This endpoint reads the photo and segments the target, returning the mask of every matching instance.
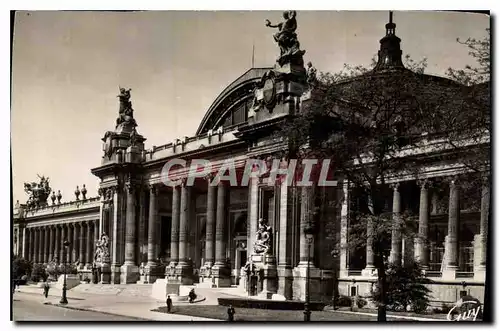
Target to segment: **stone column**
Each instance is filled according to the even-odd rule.
[[[126,218],[125,247],[125,259],[124,263],[120,269],[121,273],[120,280],[122,284],[136,283],[138,279],[139,273],[138,267],[135,263],[136,259],[135,253],[136,237],[136,214],[135,210],[136,204],[136,197],[135,199],[136,188],[133,183],[127,183],[127,195]]]
[[[479,241],[479,250],[478,263],[473,263],[476,267],[474,271],[474,278],[478,280],[485,281],[486,266],[487,256],[487,247],[488,225],[489,214],[490,204],[490,185],[489,178],[485,176],[482,183],[481,203],[480,228],[480,232],[479,236],[476,236],[475,241]]]
[[[230,271],[226,263],[226,244],[225,240],[226,226],[226,189],[225,184],[221,181],[217,188],[217,204],[216,213],[215,236],[215,263],[212,269],[215,280],[215,285],[218,287],[226,287],[231,286]]]
[[[315,253],[314,251],[315,245],[316,235],[314,235],[312,242],[309,243],[306,237],[305,230],[309,225],[313,227],[313,229],[317,229],[314,223],[315,193],[316,188],[313,186],[302,186],[301,189],[300,226],[300,232],[299,263],[293,272],[294,276],[293,297],[294,299],[305,300],[307,287],[307,280],[308,264],[309,266],[309,278],[310,290],[309,295],[312,300],[316,300],[321,294],[320,285],[321,287],[321,270],[315,267],[314,257]]]
[[[29,228],[29,239],[30,237],[28,248],[29,246],[29,260],[33,262],[35,261],[35,249],[36,245],[35,240],[35,229],[33,228]]]
[[[189,208],[189,203],[188,199],[190,195],[188,191],[191,187],[186,186],[186,181],[184,180],[181,186],[180,201],[179,233],[179,261],[176,267],[176,274],[181,281],[183,285],[192,285],[192,264],[189,259],[188,252],[189,218],[188,220]]]
[[[367,233],[366,256],[366,265],[362,272],[363,276],[373,276],[376,270],[374,263],[373,241],[374,237],[374,226],[373,221],[370,217],[367,221],[367,228],[366,233]],[[374,208],[371,195],[369,195],[367,201],[368,199],[368,208],[373,216],[374,214]]]
[[[80,262],[81,258],[80,253],[79,255],[80,242],[81,225],[82,224],[74,222],[76,223],[73,223],[73,242],[72,257],[72,261],[73,263]]]
[[[418,235],[416,241],[415,257],[418,263],[421,265],[422,269],[426,270],[428,269],[429,255],[429,251],[428,230],[430,213],[429,202],[429,197],[428,190],[430,182],[427,180],[419,181],[420,189],[420,199],[419,214]]]
[[[247,234],[248,232],[247,243],[247,250],[249,259],[254,250],[253,251],[254,242],[256,237],[258,220],[258,210],[259,204],[258,200],[259,194],[259,178],[251,177],[249,183],[249,195],[248,218],[248,227]]]
[[[119,284],[121,281],[121,266],[124,261],[124,233],[125,213],[123,205],[125,193],[125,189],[119,186],[116,186],[108,190],[109,201],[107,205],[108,210],[108,214],[111,220],[110,227],[111,234],[110,235],[110,265],[111,275],[109,279],[109,282],[113,284]],[[102,224],[103,232],[106,225]],[[101,278],[103,282],[107,281],[105,278]],[[103,224],[105,220],[103,219]]]
[[[76,260],[72,260],[72,250],[73,250],[75,246],[74,233],[74,229],[73,224],[69,223],[65,226],[67,226],[67,238],[64,240],[67,240],[70,244],[66,250],[66,263],[71,263],[75,261]]]
[[[99,222],[98,220],[94,220],[93,223],[93,243],[92,256],[94,257],[96,253],[97,249],[96,245],[99,240]]]
[[[148,233],[146,231],[146,197],[145,190],[142,186],[139,192],[139,213],[138,222],[137,227],[138,225],[137,236],[138,240],[137,241],[137,247],[136,251],[137,255],[136,259],[139,266],[143,263],[147,262],[148,254],[148,245],[147,241],[148,241],[147,237]]]
[[[340,241],[340,255],[339,278],[348,277],[348,256],[349,252],[348,245],[348,229],[350,196],[349,183],[345,178],[342,187],[342,193],[338,196],[342,196],[341,212],[340,214],[341,218]]]
[[[215,261],[214,259],[215,245],[215,236],[216,198],[217,186],[210,185],[211,177],[206,181],[208,182],[207,201],[206,231],[205,261],[205,265],[206,275],[208,276]]]
[[[25,259],[29,259],[29,237],[29,231],[25,226],[23,229],[23,234],[22,253],[22,257]]]
[[[91,246],[92,238],[91,227],[92,223],[93,222],[89,221],[85,223],[87,232],[86,231],[85,242],[85,251],[86,255],[85,260],[85,267],[87,270],[91,268],[92,259],[91,254],[92,250]]]
[[[54,259],[58,264],[62,261],[60,260],[61,240],[61,227],[58,225],[57,224],[54,228],[55,233],[54,252]]]
[[[171,235],[171,250],[170,263],[165,273],[172,277],[173,277],[175,273],[175,268],[179,260],[179,231],[180,209],[180,189],[178,186],[174,186],[172,192],[172,212]]]
[[[293,299],[293,291],[292,287],[293,283],[292,248],[293,233],[294,209],[296,201],[296,197],[297,187],[289,187],[286,182],[282,182],[280,191],[279,218],[279,236],[278,241],[279,249],[278,264],[277,268],[278,284],[277,292],[288,300]]]
[[[41,264],[44,262],[43,258],[44,258],[43,246],[44,238],[43,228],[41,227],[39,227],[38,236],[38,257],[37,262]]]
[[[460,194],[457,178],[453,178],[450,182],[449,207],[448,210],[448,235],[446,239],[445,253],[446,261],[446,265],[441,276],[446,279],[456,279],[456,271],[458,271],[458,233],[459,228],[460,206],[459,202]]]
[[[50,228],[49,226],[45,226],[44,229],[44,254],[43,261],[44,263],[48,263],[49,261],[49,243]]]
[[[68,240],[69,236],[68,235],[68,227],[66,224],[62,224],[61,226],[60,224],[61,229],[61,233],[60,250],[60,264],[61,264],[68,261],[64,246],[64,241]]]
[[[49,229],[49,250],[48,261],[50,262],[54,260],[54,240],[55,242],[54,226],[49,226],[48,231]]]
[[[391,243],[390,262],[396,265],[401,265],[402,258],[401,243],[402,239],[401,232],[401,198],[399,189],[400,185],[399,183],[392,184],[393,192],[393,216]]]
[[[34,240],[34,243],[32,251],[33,263],[38,263],[39,261],[39,231],[38,227],[33,227],[35,228],[32,228]]]
[[[148,229],[148,235],[147,258],[147,264],[145,270],[146,280],[145,278],[146,283],[154,283],[157,278],[158,274],[156,259],[158,254],[156,251],[156,244],[155,240],[156,238],[157,220],[158,216],[157,205],[157,198],[158,190],[155,185],[150,185],[149,187],[150,195],[149,206]]]
[[[79,268],[82,270],[86,262],[85,255],[85,245],[86,247],[85,238],[85,233],[86,235],[85,228],[85,222],[80,222],[79,224],[78,222],[79,230]]]
[[[308,245],[305,234],[305,229],[309,224],[314,227],[313,221],[314,197],[314,186],[303,186],[301,189],[301,193],[300,230],[300,234],[299,265],[307,266],[308,260]],[[311,262],[310,266],[313,267],[314,266],[314,262],[311,258]],[[313,251],[314,243],[311,243],[311,251]],[[314,252],[310,252],[312,256]]]

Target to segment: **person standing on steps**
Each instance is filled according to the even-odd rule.
[[[167,306],[167,309],[168,313],[171,313],[172,304],[172,300],[168,294],[166,302]]]

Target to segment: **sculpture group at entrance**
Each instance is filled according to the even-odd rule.
[[[249,296],[259,295],[266,298],[269,298],[276,293],[276,260],[273,254],[272,239],[272,229],[262,217],[258,222],[258,230],[256,235],[256,239],[254,243],[254,251],[243,268],[245,279],[247,292]]]
[[[96,243],[96,250],[92,266],[92,273],[93,283],[101,282],[102,283],[109,283],[110,270],[109,269],[110,260],[109,245],[109,238],[106,233],[102,233],[101,238]]]

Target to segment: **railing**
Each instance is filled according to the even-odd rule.
[[[474,247],[472,246],[461,246],[459,250],[459,273],[473,273],[474,269]]]
[[[361,276],[362,272],[361,270],[348,270],[348,276]]]
[[[444,247],[432,247],[430,250],[429,268],[429,272],[433,273],[436,272],[441,272],[442,265],[443,261],[444,253],[445,250]]]

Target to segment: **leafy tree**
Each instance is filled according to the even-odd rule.
[[[428,96],[428,89],[437,86],[448,89],[449,81],[435,81],[421,74],[425,69],[426,61],[416,62],[407,57],[406,63],[419,63],[418,74],[402,67],[392,70],[375,70],[359,66],[345,66],[342,72],[335,74],[320,74],[309,101],[305,103],[301,113],[289,119],[278,134],[288,137],[289,145],[288,158],[327,158],[331,160],[338,173],[354,187],[363,199],[363,203],[357,212],[350,216],[358,221],[352,226],[349,238],[349,248],[364,247],[373,251],[374,265],[377,271],[381,299],[379,303],[379,320],[386,321],[386,300],[385,261],[389,255],[391,234],[395,227],[403,232],[402,236],[412,236],[411,230],[415,226],[403,226],[407,223],[414,223],[411,217],[400,215],[392,215],[392,211],[387,210],[387,199],[391,192],[387,182],[391,178],[400,178],[402,174],[417,173],[422,160],[409,154],[402,158],[400,154],[403,148],[418,145],[422,139],[422,135],[427,129],[421,119],[433,110],[435,100]]]
[[[31,279],[33,282],[37,282],[41,281],[45,282],[46,281],[48,276],[43,265],[39,264],[35,264],[33,267],[31,274]]]
[[[397,311],[406,311],[409,305],[415,313],[424,313],[429,305],[431,292],[425,285],[428,281],[423,274],[420,266],[416,263],[409,265],[402,265],[389,264],[387,268],[387,273],[386,277],[387,283],[387,291],[386,298],[388,310]],[[374,293],[374,299],[378,301],[382,300],[380,292],[377,287]]]
[[[16,279],[20,279],[22,276],[31,274],[31,271],[33,267],[32,262],[17,256],[14,256],[12,263],[12,268],[13,278]]]
[[[474,64],[466,66],[462,69],[449,68],[447,73],[450,78],[466,86],[467,101],[456,106],[449,114],[455,118],[454,123],[443,122],[441,130],[446,132],[446,142],[458,152],[464,147],[458,141],[465,139],[472,141],[477,147],[473,149],[474,157],[461,157],[460,161],[467,167],[470,173],[466,181],[468,185],[466,189],[473,192],[475,196],[481,196],[484,178],[488,184],[491,192],[491,116],[490,51],[491,47],[490,40],[490,29],[488,28],[485,35],[482,39],[470,38],[464,41],[457,39],[459,43],[467,47]],[[488,303],[484,305],[484,320],[491,320],[491,307]],[[490,288],[486,282],[484,301],[489,303],[490,297]],[[489,194],[489,203],[488,224],[491,224],[491,194]],[[478,209],[481,199],[474,199],[470,203]],[[491,234],[487,239],[488,246],[491,246]]]

